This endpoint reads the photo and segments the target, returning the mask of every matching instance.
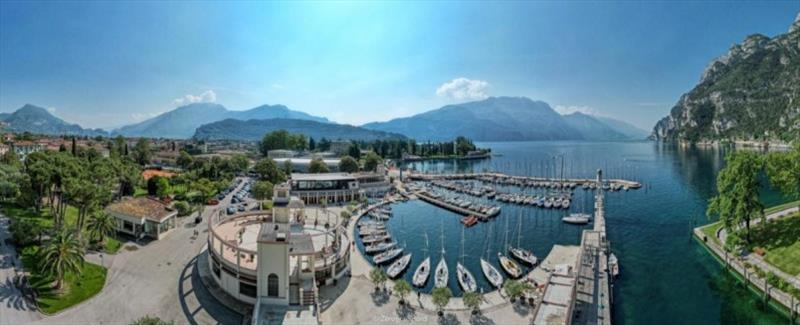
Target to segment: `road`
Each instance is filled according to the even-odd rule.
[[[24,298],[20,290],[15,286],[13,282],[18,269],[21,270],[21,262],[17,259],[15,250],[10,238],[11,236],[8,228],[10,221],[6,216],[0,214],[0,324],[18,324],[31,322],[42,318],[34,305]]]
[[[203,221],[196,225],[192,216],[179,219],[177,228],[161,240],[151,242],[141,245],[129,243],[113,258],[105,257],[105,264],[109,267],[106,286],[98,295],[61,313],[33,322],[37,324],[128,324],[145,315],[157,316],[165,320],[170,320],[178,324],[240,324],[242,319],[241,315],[223,306],[215,300],[201,283],[195,268],[195,259],[205,243],[208,217],[226,207],[230,202],[231,194],[215,207],[208,206],[203,213]],[[195,229],[199,232],[200,236],[194,237]],[[129,251],[128,246],[137,248]]]

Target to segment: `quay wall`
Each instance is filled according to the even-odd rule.
[[[737,277],[744,282],[747,287],[760,294],[766,299],[770,299],[770,305],[781,312],[789,315],[791,319],[796,319],[800,313],[800,301],[787,293],[777,288],[770,286],[765,279],[759,277],[753,272],[748,272],[741,261],[740,261],[732,254],[727,254],[721,247],[705,236],[702,230],[705,226],[698,227],[693,229],[693,237],[717,259],[721,263],[729,270],[732,270]]]

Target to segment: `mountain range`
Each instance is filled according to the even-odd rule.
[[[543,101],[535,101],[525,97],[491,97],[483,100],[451,105],[408,117],[395,119],[385,122],[376,122],[363,125],[364,128],[397,133],[420,140],[449,140],[461,135],[477,141],[515,141],[538,140],[619,140],[644,139],[646,132],[624,122],[606,118],[601,119],[587,114],[575,113],[567,115],[559,114]]]
[[[28,132],[36,134],[61,135],[91,136],[104,135],[108,135],[106,131],[99,129],[85,129],[77,124],[71,124],[59,118],[54,116],[44,108],[28,104],[24,105],[24,106],[12,113],[4,113],[0,114],[0,120],[5,125],[5,129],[12,132]]]
[[[281,128],[315,137],[319,137],[363,140],[413,138],[419,140],[450,140],[458,136],[465,136],[476,141],[569,140],[620,140],[643,139],[647,133],[629,124],[617,120],[579,113],[564,115],[558,114],[547,103],[522,97],[492,97],[484,100],[451,105],[409,117],[383,122],[368,123],[360,127],[333,123],[327,119],[292,110],[282,105],[265,105],[243,111],[232,111],[219,104],[211,103],[196,103],[183,106],[141,122],[125,126],[108,133],[99,129],[84,129],[76,124],[69,124],[53,116],[43,108],[27,105],[13,113],[0,116],[11,131],[59,135],[121,135],[130,137],[178,138],[257,140],[267,132]]]
[[[668,116],[658,121],[652,131],[651,138],[661,140],[695,141],[734,140],[774,140],[791,141],[800,138],[800,13],[787,32],[771,38],[758,34],[747,36],[741,44],[735,44],[723,55],[713,60],[707,66],[698,84],[686,94],[682,95]]]
[[[292,110],[282,105],[263,105],[249,110],[239,111],[227,110],[223,105],[212,103],[195,103],[180,107],[147,120],[134,124],[125,126],[113,131],[113,134],[118,134],[129,137],[153,137],[176,138],[189,138],[193,136],[197,128],[203,125],[227,119],[245,120],[256,119],[270,119],[274,118],[310,120],[322,123],[330,122],[325,118],[313,116],[306,113]]]
[[[324,138],[331,140],[340,139],[364,141],[399,139],[406,139],[401,135],[387,132],[370,130],[350,125],[327,123],[309,120],[295,119],[275,118],[271,119],[252,119],[244,121],[235,119],[227,119],[203,125],[196,130],[194,138],[200,140],[218,140],[222,139],[256,141],[261,140],[265,133],[283,129],[293,133],[300,133],[317,140]]]

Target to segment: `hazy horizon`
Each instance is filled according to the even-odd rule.
[[[278,104],[337,122],[357,125],[412,115],[450,104],[497,96],[522,96],[547,102],[560,113],[575,111],[616,118],[648,131],[699,79],[706,64],[752,33],[761,33],[771,37],[786,31],[800,9],[800,2],[756,3],[725,2],[679,3],[416,3],[188,3],[4,3],[0,3],[0,112],[11,112],[28,103],[44,107],[67,121],[91,128],[112,128],[141,121],[191,102],[218,102],[230,110],[245,110],[265,104]]]

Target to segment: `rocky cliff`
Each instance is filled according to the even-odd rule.
[[[705,69],[697,86],[681,97],[668,116],[660,120],[654,128],[650,138],[662,140],[704,141],[713,140],[773,140],[790,141],[800,138],[800,13],[787,33],[771,38],[758,34],[748,36],[742,43],[732,46],[727,53],[712,61]]]

